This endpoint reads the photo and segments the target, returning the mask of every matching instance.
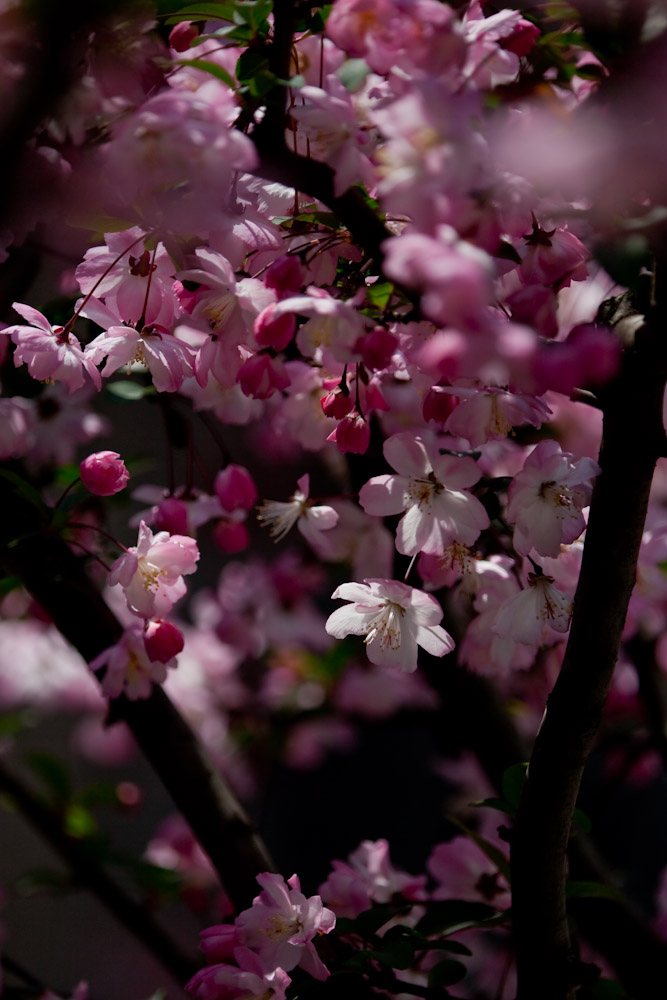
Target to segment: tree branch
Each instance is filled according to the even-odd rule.
[[[635,580],[635,571],[655,464],[663,448],[662,402],[667,371],[664,310],[654,307],[646,325],[638,331],[635,347],[626,353],[621,374],[605,394],[603,436],[600,458],[601,471],[594,488],[570,635],[560,675],[548,700],[546,712],[534,746],[512,843],[513,908],[519,985],[518,1000],[562,1000],[575,996],[565,904],[566,854],[571,822],[583,769],[597,729],[618,654],[628,602]]]
[[[42,802],[0,762],[0,789],[11,798],[23,815],[69,867],[77,883],[94,894],[120,923],[143,944],[164,968],[180,983],[191,977],[198,968],[196,961],[182,953],[176,944],[150,916],[147,910],[124,892],[107,874],[87,849],[85,843],[67,834],[57,813]]]
[[[113,702],[111,712],[112,721],[125,721],[176,805],[183,814],[215,868],[235,908],[247,908],[257,892],[256,875],[263,871],[275,871],[274,863],[240,803],[188,725],[161,688],[155,687],[149,698],[133,702],[122,696]],[[4,513],[0,527],[0,550],[6,571],[20,578],[27,589],[50,615],[58,629],[88,662],[119,639],[123,629],[85,573],[83,564],[60,537],[51,532],[45,520],[45,509],[30,503],[19,481],[4,477],[0,478],[0,508]]]

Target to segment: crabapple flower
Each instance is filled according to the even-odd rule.
[[[321,533],[334,527],[338,521],[338,513],[330,506],[315,506],[308,500],[309,490],[309,475],[305,474],[297,482],[298,488],[289,502],[265,501],[259,509],[258,518],[261,522],[268,525],[272,536],[277,541],[282,539],[295,524],[303,536],[320,551],[324,543]]]
[[[282,968],[275,968],[264,972],[258,959],[248,948],[238,948],[235,955],[240,966],[221,964],[209,965],[198,971],[185,986],[185,991],[198,1000],[285,1000],[286,990],[292,980]]]
[[[137,546],[131,548],[112,565],[108,579],[111,586],[120,585],[124,591],[128,608],[133,614],[146,619],[165,617],[178,599],[184,595],[186,587],[182,577],[195,571],[199,553],[196,540],[182,535],[170,535],[166,532],[158,532],[155,536],[143,520],[140,525]]]
[[[166,679],[167,668],[176,666],[176,660],[172,657],[165,661],[151,659],[144,641],[144,630],[139,626],[133,626],[124,632],[118,643],[109,647],[91,661],[90,668],[94,672],[107,667],[101,683],[103,693],[111,699],[124,693],[130,700],[146,698],[150,695],[153,683],[161,684]]]
[[[386,905],[398,894],[413,901],[424,900],[426,876],[413,876],[394,868],[390,860],[388,843],[384,838],[376,841],[363,841],[349,856],[347,861],[332,860],[333,870],[320,888],[321,896],[332,906],[339,917],[354,918],[376,903]]]
[[[81,348],[78,340],[64,326],[53,327],[42,313],[28,305],[14,302],[13,307],[30,325],[10,325],[0,332],[10,336],[16,347],[14,354],[14,364],[16,368],[25,363],[33,379],[49,382],[63,382],[70,393],[86,384],[86,373],[97,389],[101,389],[101,377],[94,364]]]
[[[554,586],[553,577],[531,573],[528,576],[528,587],[499,606],[490,628],[497,636],[527,645],[538,645],[542,640],[546,626],[560,633],[568,632],[572,610],[572,599]]]
[[[515,524],[514,545],[518,554],[527,555],[533,547],[542,556],[557,557],[560,553],[560,546],[574,541],[586,527],[582,510],[590,501],[592,490],[592,480],[600,471],[599,464],[586,456],[575,462],[571,454],[563,451],[555,440],[546,440],[539,443],[527,458],[523,470],[511,481],[508,491],[507,521]]]
[[[80,477],[83,484],[91,493],[100,496],[111,496],[123,490],[129,479],[129,473],[118,453],[110,451],[101,451],[90,455],[80,463]]]
[[[438,555],[453,541],[459,541],[466,545],[473,545],[481,530],[489,526],[488,515],[479,500],[464,489],[479,480],[480,471],[474,459],[431,455],[422,439],[408,432],[402,432],[387,439],[384,445],[385,458],[398,474],[374,477],[361,488],[359,502],[367,513],[381,517],[406,511],[398,527],[395,546],[403,554],[411,556],[421,551]]]
[[[547,420],[551,412],[548,406],[538,397],[520,393],[513,393],[496,386],[476,387],[451,386],[441,388],[441,393],[450,393],[460,401],[445,423],[445,430],[451,435],[466,438],[474,448],[490,439],[506,438],[514,426],[529,424],[538,428]]]
[[[298,877],[294,875],[285,882],[282,876],[270,873],[262,873],[256,877],[263,891],[254,899],[251,907],[240,913],[235,922],[240,941],[258,955],[265,973],[280,967],[288,972],[299,965],[318,980],[325,980],[330,974],[319,957],[312,941],[318,933],[328,933],[334,928],[336,920],[334,913],[323,905],[320,896],[306,897],[302,894]]]
[[[325,625],[327,633],[340,639],[350,634],[363,635],[369,660],[374,664],[392,666],[411,673],[417,667],[418,645],[434,656],[442,656],[454,649],[454,642],[450,635],[438,624],[442,617],[442,608],[434,597],[398,581],[382,579],[366,579],[363,584],[351,582],[341,585],[334,592],[331,598],[351,601],[351,605],[337,609],[328,619]]]

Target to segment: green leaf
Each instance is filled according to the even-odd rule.
[[[183,66],[190,67],[201,70],[215,77],[224,83],[232,90],[236,90],[236,84],[231,75],[222,67],[215,63],[200,59],[194,59],[192,60],[179,60],[178,64]]]
[[[67,807],[65,815],[65,828],[67,833],[71,836],[78,839],[85,839],[95,834],[98,828],[95,820],[90,811],[84,806],[80,804],[73,804]]]
[[[4,480],[12,485],[14,489],[14,493],[32,507],[37,508],[42,516],[48,515],[49,509],[44,502],[41,494],[24,479],[20,476],[3,468],[0,472],[0,480]]]
[[[362,937],[367,939],[372,937],[378,929],[393,918],[403,913],[407,913],[411,907],[398,907],[390,905],[377,906],[361,913],[353,920],[347,922],[349,925],[348,930],[358,934]]]
[[[430,942],[429,946],[429,950],[443,950],[453,952],[451,953],[467,956],[471,956],[473,953],[469,948],[459,941],[452,939],[447,939],[435,942]]]
[[[566,884],[566,897],[569,899],[592,898],[597,898],[608,899],[620,902],[626,901],[624,895],[617,888],[599,882],[591,881],[568,881]]]
[[[336,74],[348,92],[355,92],[361,87],[370,71],[370,68],[364,59],[347,59],[339,68]]]
[[[501,786],[503,795],[508,803],[517,810],[526,778],[526,773],[528,765],[526,761],[512,765],[504,772]]]
[[[226,20],[232,20],[234,15],[234,10],[237,5],[226,0],[221,0],[221,2],[205,2],[188,5],[180,9],[167,19],[165,23],[169,25],[177,23],[184,20],[194,21],[199,20],[213,20],[217,19]]]
[[[498,917],[506,918],[504,914],[498,915],[497,911],[485,904],[460,900],[446,900],[430,904],[427,911],[416,925],[416,930],[426,935],[446,933],[450,934],[457,930],[470,927],[487,925],[491,922],[501,922]]]
[[[585,833],[589,833],[593,827],[590,819],[582,809],[576,807],[573,814],[573,822]]]
[[[466,966],[462,963],[451,959],[446,959],[435,966],[429,971],[428,980],[428,984],[430,988],[437,989],[451,985],[458,982],[465,977],[467,970]]]
[[[15,576],[8,575],[0,578],[0,597],[4,597],[22,585],[22,582],[20,578]]]
[[[415,950],[409,940],[405,938],[397,939],[388,941],[383,937],[381,946],[373,949],[369,953],[371,957],[393,969],[406,969],[412,966],[415,961]]]
[[[384,281],[382,282],[377,282],[366,287],[366,295],[371,304],[379,309],[384,310],[388,304],[393,293],[394,287],[393,282]]]
[[[154,386],[146,386],[128,379],[107,383],[106,388],[111,395],[123,401],[136,401],[142,399],[144,396],[153,394],[154,390]]]
[[[53,894],[63,894],[72,890],[71,878],[66,873],[46,868],[34,868],[22,874],[15,882],[15,890],[18,896],[27,897],[47,891]]]
[[[63,763],[53,755],[35,751],[28,756],[27,761],[33,771],[47,788],[51,794],[52,800],[59,805],[63,805],[71,800],[72,792],[71,781],[67,770]]]
[[[593,1000],[629,1000],[628,994],[619,983],[612,980],[601,978],[595,983],[587,988],[587,995]]]
[[[334,213],[322,211],[315,211],[302,213],[294,217],[295,221],[311,223],[337,232],[341,225],[338,218]]]

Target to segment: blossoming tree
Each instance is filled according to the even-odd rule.
[[[2,599],[0,613],[0,698],[9,746],[0,763],[0,791],[171,976],[170,989],[204,1000],[395,996],[481,1000],[654,999],[667,970],[663,849],[651,872],[655,900],[621,885],[604,863],[605,824],[576,806],[587,761],[626,790],[664,780],[666,716],[667,532],[663,397],[667,375],[666,172],[662,92],[667,36],[661,0],[494,3],[477,0],[257,0],[77,2],[0,3],[2,181],[0,188]],[[338,847],[317,892],[271,858],[272,835],[304,818],[272,815],[262,840],[253,821],[267,806],[268,765],[307,769],[346,753],[370,719],[395,718],[408,707],[449,736],[437,767],[448,826],[434,830],[416,876],[394,867],[384,836]],[[164,931],[145,901],[146,881],[128,887],[110,873],[114,851],[98,838],[90,803],[73,792],[65,762],[45,755],[32,760],[47,797],[18,764],[28,722],[72,708],[78,713],[77,753],[101,765],[126,761],[133,736],[178,810],[152,838],[134,875],[151,876],[155,901],[167,885],[198,913],[205,965],[193,958],[194,942]],[[54,995],[51,985],[13,959],[9,918],[2,961],[8,995]],[[126,780],[113,794],[127,805],[141,793]],[[411,759],[415,783],[432,761]],[[11,902],[17,872],[7,872],[5,890]]]

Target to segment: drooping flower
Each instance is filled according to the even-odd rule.
[[[198,1000],[285,1000],[286,990],[292,980],[282,968],[275,968],[264,972],[258,959],[248,948],[239,948],[236,955],[239,966],[221,963],[206,966],[197,972],[185,986],[185,991]]]
[[[14,301],[13,307],[30,325],[10,325],[0,332],[10,336],[16,346],[13,363],[17,367],[25,363],[31,376],[36,380],[50,382],[63,382],[70,393],[84,385],[88,376],[98,390],[101,386],[101,378],[94,364],[83,351],[77,338],[62,326],[53,327],[42,313],[30,306]]]
[[[179,598],[185,593],[186,587],[182,577],[195,571],[199,553],[196,541],[190,537],[159,532],[155,535],[143,520],[140,525],[137,546],[131,548],[112,565],[108,580],[111,586],[120,585],[124,590],[128,608],[134,614],[145,619],[165,617]]]
[[[124,694],[131,700],[149,697],[153,683],[161,683],[166,679],[167,668],[176,666],[176,660],[171,656],[165,661],[151,658],[144,642],[144,630],[139,626],[133,626],[124,632],[118,643],[108,648],[91,661],[90,668],[94,671],[107,667],[101,682],[103,694],[111,698]]]
[[[439,555],[453,540],[472,545],[481,531],[489,525],[488,515],[479,500],[465,490],[479,479],[480,471],[474,459],[451,456],[431,455],[422,439],[408,432],[402,432],[387,439],[384,445],[385,458],[398,474],[374,477],[361,488],[359,501],[368,514],[383,516],[406,511],[398,527],[396,541],[398,552],[412,556],[421,551]]]
[[[364,636],[369,660],[375,664],[391,666],[407,671],[414,671],[417,667],[418,645],[434,656],[442,656],[454,649],[454,640],[439,624],[442,617],[442,608],[434,597],[398,581],[382,579],[366,579],[363,584],[350,582],[339,586],[332,595],[333,599],[342,599],[353,603],[333,612],[324,626],[328,633],[339,639],[351,634]]]

